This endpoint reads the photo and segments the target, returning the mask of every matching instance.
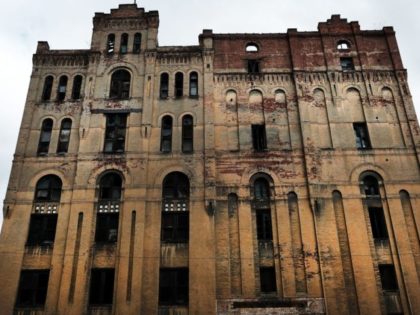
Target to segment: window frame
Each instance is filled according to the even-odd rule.
[[[268,150],[267,145],[266,129],[266,125],[264,124],[252,124],[251,126],[252,138],[253,148],[255,152],[264,152]]]
[[[174,94],[175,98],[177,98],[178,99],[183,97],[184,95],[184,74],[181,72],[176,72],[175,75]]]
[[[261,73],[261,61],[256,59],[248,59],[247,62],[247,73],[251,75],[256,75]]]
[[[189,74],[189,97],[192,98],[197,98],[199,97],[199,93],[198,88],[199,88],[198,77],[198,73],[195,71],[194,71]],[[194,76],[196,77],[193,77]]]
[[[272,241],[273,239],[273,231],[271,213],[271,209],[257,209],[256,212],[256,216],[257,236],[257,240],[260,241]]]
[[[62,181],[58,176],[54,175],[46,175],[39,179],[36,185],[34,198],[34,202],[60,202],[62,190]],[[46,197],[39,197],[41,191],[47,192]],[[45,181],[46,187],[41,186]]]
[[[137,32],[139,33],[135,33],[133,39],[133,53],[135,54],[139,54],[141,50],[141,43],[142,37],[141,33]]]
[[[120,54],[126,54],[128,53],[128,49],[129,35],[126,33],[122,33],[120,39]]]
[[[37,150],[37,155],[39,156],[43,156],[48,155],[49,151],[49,147],[51,142],[52,133],[54,124],[53,120],[50,118],[45,118],[42,122],[39,140]]]
[[[188,114],[189,115],[184,115],[182,118],[182,153],[185,153],[190,154],[194,152],[194,120],[193,116]],[[190,119],[190,123],[187,123],[188,119]]]
[[[64,154],[68,152],[69,145],[71,136],[72,125],[72,121],[70,118],[66,118],[62,120],[60,128],[57,146],[57,153],[60,154]],[[68,126],[64,124],[69,123]]]
[[[66,98],[67,89],[68,81],[68,77],[65,75],[61,75],[59,79],[59,82],[57,88],[57,93],[56,100],[59,102],[61,102],[65,100]]]
[[[167,99],[169,96],[169,74],[165,72],[163,72],[162,74],[161,72],[160,78],[159,95],[160,99]]]
[[[172,150],[172,146],[173,126],[173,120],[172,116],[168,115],[165,115],[161,120],[161,133],[160,148],[160,152],[165,153],[170,153]]]
[[[356,148],[359,150],[368,150],[372,149],[368,128],[366,122],[354,122],[353,124],[353,128],[355,136],[356,144]]]
[[[20,273],[19,283],[17,293],[15,305],[16,308],[44,308],[48,292],[48,287],[50,271],[49,269],[23,269]],[[26,303],[22,300],[22,296],[29,295],[30,302]],[[28,292],[25,295],[25,291],[30,291]],[[29,278],[29,280],[25,280],[25,278]]]
[[[26,246],[35,246],[52,247],[54,243],[56,231],[58,215],[55,213],[32,213],[30,219],[27,239]]]
[[[182,268],[160,268],[159,273],[159,293],[158,302],[159,306],[188,306],[189,302],[189,269],[184,267]],[[163,296],[167,296],[168,294],[169,298],[163,300]],[[165,291],[169,292],[164,294],[164,290]]]
[[[47,101],[51,100],[53,86],[54,82],[54,77],[51,75],[45,76],[43,89],[41,100],[42,98],[42,101]]]
[[[109,55],[111,55],[115,53],[115,34],[113,33],[109,33],[107,37],[106,48],[106,53]]]
[[[110,85],[109,98],[114,99],[125,100],[130,98],[131,86],[131,73],[126,69],[120,69],[122,68],[114,70],[111,76]]]
[[[73,79],[72,93],[72,97],[71,95],[72,100],[77,100],[81,99],[81,92],[83,80],[83,76],[81,75],[76,75]]]
[[[105,137],[104,142],[103,153],[108,154],[123,154],[125,151],[125,147],[127,127],[127,122],[128,114],[124,113],[125,114],[117,113],[113,113],[111,114],[105,114],[106,121],[105,132]],[[112,124],[110,121],[112,118],[115,120]],[[110,148],[107,147],[110,146]]]
[[[260,290],[262,294],[272,294],[277,292],[276,274],[274,265],[269,267],[260,267]]]
[[[340,57],[340,64],[342,71],[354,71],[355,69],[354,61],[352,57]]]
[[[106,306],[112,306],[114,298],[115,280],[115,268],[92,268],[91,270],[89,288],[89,307]]]
[[[388,240],[389,236],[384,212],[383,207],[368,207],[368,211],[371,229],[372,235],[375,240]]]

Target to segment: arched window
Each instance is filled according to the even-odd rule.
[[[111,172],[106,174],[100,179],[99,188],[99,195],[98,197],[99,201],[118,201],[121,199],[122,183],[122,179],[120,175],[114,172]]]
[[[172,146],[172,129],[173,121],[171,116],[165,116],[162,118],[161,129],[161,144],[160,148],[161,152],[168,153],[166,152],[171,152]]]
[[[33,199],[37,202],[59,202],[61,197],[62,183],[61,179],[57,176],[53,175],[46,175],[39,180],[36,185],[35,198]]]
[[[248,43],[246,46],[246,52],[258,52],[259,50],[259,48],[257,44],[253,43]]]
[[[66,95],[67,85],[68,80],[67,76],[64,75],[60,77],[59,82],[57,93],[57,99],[58,101],[62,101],[64,100]]]
[[[195,98],[193,97],[198,97],[198,76],[197,72],[192,72],[190,73],[190,77],[189,84],[190,82],[189,91],[189,96]]]
[[[270,192],[269,185],[268,181],[264,178],[259,178],[255,180],[254,185],[254,199],[259,200],[269,200],[270,198]]]
[[[133,48],[133,53],[137,54],[140,53],[141,45],[141,33],[137,33],[134,35]]]
[[[52,119],[45,119],[42,124],[40,136],[37,153],[39,155],[44,155],[48,154],[49,147],[53,125],[53,123]]]
[[[107,38],[107,45],[106,50],[108,54],[113,54],[115,50],[115,34],[109,34]]]
[[[365,175],[362,180],[364,193],[367,196],[371,196],[369,197],[375,196],[379,196],[380,194],[378,181],[374,176],[370,175]]]
[[[53,77],[51,76],[47,76],[44,81],[44,84],[42,96],[42,100],[45,101],[50,100],[51,96],[52,89],[53,83]]]
[[[193,117],[190,115],[185,115],[182,120],[182,152],[187,153],[192,153],[193,151]]]
[[[165,177],[163,184],[162,196],[164,200],[178,200],[182,199],[185,200],[189,199],[190,190],[188,177],[184,174],[180,172],[172,172]]]
[[[60,131],[58,142],[57,151],[57,153],[67,153],[70,139],[71,129],[72,123],[71,119],[67,118],[62,120]]]
[[[179,72],[178,71],[175,75],[175,97],[178,98],[182,97],[183,95],[183,73]]]
[[[128,35],[127,33],[123,33],[121,36],[120,47],[120,53],[122,54],[126,54],[128,50]]]
[[[81,93],[82,81],[83,79],[81,75],[76,75],[73,80],[72,97],[73,101],[74,100],[80,99]]]
[[[340,50],[346,50],[350,49],[350,43],[348,41],[344,40],[339,40],[341,41],[338,41],[337,45],[337,49]]]
[[[110,98],[113,99],[129,99],[130,85],[131,76],[130,73],[126,70],[121,69],[116,71],[112,74],[111,80],[110,93]]]
[[[165,99],[168,98],[169,77],[168,73],[162,73],[160,77],[160,97],[161,99]]]

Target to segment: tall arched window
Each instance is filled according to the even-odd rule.
[[[108,173],[101,177],[100,183],[99,186],[99,195],[98,197],[99,201],[108,201],[110,200],[115,201],[119,201],[121,198],[122,184],[122,180],[121,176],[117,173],[113,172],[109,173]]]
[[[51,136],[53,125],[53,123],[52,119],[45,119],[42,124],[40,136],[37,153],[39,155],[44,155],[48,154],[50,141],[51,140]]]
[[[175,75],[175,97],[178,98],[182,97],[183,95],[183,73],[179,72],[178,71]]]
[[[59,202],[61,197],[62,183],[61,179],[57,176],[53,175],[46,175],[40,179],[37,183],[36,188],[34,200],[37,202]]]
[[[107,38],[107,42],[106,51],[108,54],[113,54],[115,50],[115,34],[109,34]]]
[[[81,93],[82,81],[83,79],[81,75],[76,75],[73,80],[72,97],[73,101],[74,100],[80,99]]]
[[[111,77],[110,96],[111,99],[125,99],[129,98],[130,86],[131,74],[126,70],[121,69],[114,72]]]
[[[190,115],[185,115],[182,120],[182,152],[185,153],[192,153],[193,151],[193,117]]]
[[[134,35],[133,48],[133,53],[137,54],[140,53],[141,45],[141,33],[137,33]]]
[[[365,195],[371,197],[380,195],[379,186],[377,178],[376,178],[372,175],[367,175],[362,178],[363,188]]]
[[[168,153],[166,152],[171,152],[172,146],[172,129],[173,121],[171,116],[165,116],[162,118],[161,129],[161,144],[160,148],[161,152]]]
[[[120,47],[120,53],[122,54],[126,54],[128,50],[128,35],[127,33],[123,33],[121,36]]]
[[[197,72],[192,72],[190,73],[189,88],[189,96],[195,98],[193,97],[198,97],[198,76]]]
[[[71,129],[72,123],[71,119],[67,118],[62,120],[60,131],[58,142],[57,151],[57,153],[67,153],[70,139]]]
[[[168,98],[169,77],[168,73],[162,73],[160,77],[160,97],[161,99],[165,99]]]
[[[268,181],[264,178],[259,178],[255,180],[254,185],[254,199],[257,200],[269,200],[270,196],[269,185]]]
[[[60,77],[59,82],[57,93],[57,99],[58,101],[62,101],[65,99],[67,87],[68,77],[64,75]]]
[[[50,100],[51,96],[52,89],[53,83],[53,77],[51,76],[47,76],[44,81],[44,84],[42,96],[42,100],[45,101]]]

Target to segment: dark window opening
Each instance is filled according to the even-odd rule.
[[[193,151],[193,120],[192,116],[188,115],[187,115],[183,117],[182,122],[182,152],[185,153],[192,153]]]
[[[71,129],[72,123],[71,119],[67,119],[62,120],[60,131],[57,149],[57,153],[67,153],[70,139]]]
[[[74,100],[80,99],[81,95],[82,77],[81,75],[76,75],[73,80],[72,97],[73,101]]]
[[[257,239],[261,241],[270,241],[273,239],[272,228],[271,213],[270,209],[267,209],[263,210],[256,210],[257,228]]]
[[[177,98],[181,98],[183,95],[183,73],[177,72],[175,75],[175,97]]]
[[[354,132],[355,132],[356,141],[356,145],[357,149],[371,149],[371,145],[370,141],[367,127],[366,123],[353,123]]]
[[[59,202],[61,197],[62,182],[57,176],[53,175],[48,175],[43,177],[37,182],[34,201],[39,202]]]
[[[388,235],[387,231],[386,222],[383,210],[383,208],[379,207],[369,207],[368,209],[372,232],[374,239],[388,239]]]
[[[269,200],[270,196],[269,185],[266,179],[262,178],[259,178],[255,180],[254,185],[254,198],[257,200]]]
[[[42,100],[45,101],[50,100],[52,91],[53,84],[53,80],[54,80],[52,76],[47,76],[45,79],[44,84],[42,96]]]
[[[133,46],[133,53],[137,54],[140,53],[141,45],[141,33],[137,33],[134,35]]]
[[[115,35],[113,34],[109,34],[107,40],[107,48],[106,50],[108,54],[113,54],[115,50]]]
[[[125,146],[126,125],[127,115],[125,114],[106,114],[106,125],[105,136],[104,149],[104,153],[123,153]]]
[[[27,308],[32,307],[43,307],[45,304],[47,293],[49,277],[49,270],[22,270],[20,276],[19,285],[16,302],[16,307],[23,307]]]
[[[57,93],[57,101],[62,101],[64,100],[66,95],[67,85],[68,80],[67,76],[61,76],[59,80],[59,83]]]
[[[112,305],[113,301],[114,281],[114,273],[115,273],[114,269],[92,269],[91,272],[90,286],[89,303],[91,306],[102,305]]]
[[[349,42],[348,42],[344,40],[340,40],[337,44],[337,49],[340,50],[347,50],[351,47],[350,46]]]
[[[169,77],[170,76],[166,73],[162,73],[160,79],[160,98],[163,99],[169,98],[168,97]]]
[[[264,293],[273,293],[277,291],[276,283],[276,279],[275,268],[273,267],[261,267],[260,270],[260,278],[261,292]]]
[[[129,98],[130,88],[130,84],[131,76],[129,72],[125,70],[116,70],[112,75],[111,79],[110,94],[110,98],[113,99],[127,99]]]
[[[190,194],[189,179],[185,174],[178,172],[169,173],[165,178],[163,182],[163,189],[162,193],[163,199],[188,199]]]
[[[39,142],[37,152],[38,155],[46,155],[48,154],[51,137],[53,125],[53,123],[52,119],[45,119],[42,124]]]
[[[249,74],[256,74],[260,73],[260,62],[257,60],[248,60],[247,63],[247,69]]]
[[[26,244],[29,246],[50,246],[54,243],[57,221],[57,214],[32,214],[30,220],[29,230],[27,242]]]
[[[340,59],[340,64],[343,71],[350,71],[355,70],[353,60],[353,58],[349,57],[343,57],[341,58]]]
[[[118,233],[119,215],[118,213],[98,213],[97,217],[96,225],[95,240],[96,243],[113,243],[117,242]]]
[[[383,264],[385,265],[378,265],[379,269],[381,281],[382,289],[385,291],[398,291],[398,284],[395,271],[394,265],[387,265]]]
[[[364,194],[367,196],[379,196],[380,194],[378,181],[374,176],[368,175],[369,176],[364,176],[363,181],[362,179]]]
[[[197,72],[191,72],[190,75],[190,83],[189,96],[193,98],[196,97],[198,97],[198,76]]]
[[[161,240],[162,242],[173,243],[187,243],[189,239],[189,213],[186,211],[169,211],[165,212],[162,212],[162,219]]]
[[[122,54],[126,54],[128,50],[128,35],[127,33],[123,33],[121,36],[120,47],[120,53]]]
[[[255,151],[260,152],[265,151],[267,148],[266,133],[265,126],[266,125],[263,124],[259,125],[252,125],[252,133],[253,147]]]
[[[162,118],[161,133],[161,142],[160,151],[164,153],[166,153],[171,152],[172,146],[172,117],[170,116],[166,116]]]
[[[188,305],[188,297],[189,279],[188,268],[170,268],[164,269],[160,269],[159,286],[159,305]]]
[[[122,179],[120,175],[115,173],[108,173],[102,177],[100,181],[99,196],[99,201],[118,201],[121,199],[122,183]]]

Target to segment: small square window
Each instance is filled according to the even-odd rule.
[[[340,59],[340,64],[343,71],[350,71],[355,70],[353,60],[353,58],[349,57],[343,57],[341,58]]]
[[[251,74],[256,74],[260,73],[260,62],[257,60],[248,60],[247,65],[248,73]]]

